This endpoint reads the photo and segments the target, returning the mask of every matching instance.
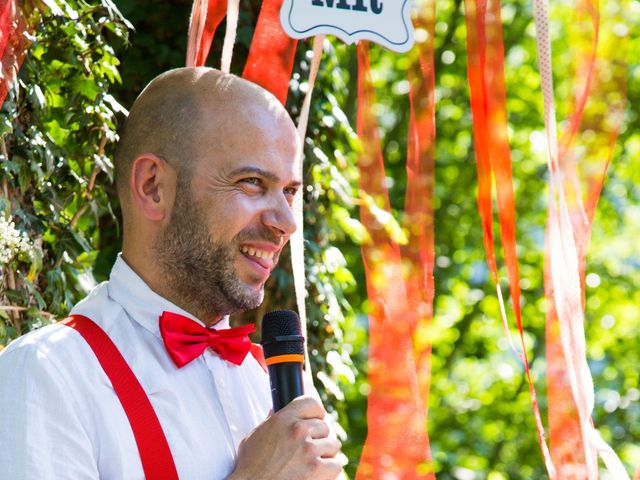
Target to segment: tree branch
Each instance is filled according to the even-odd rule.
[[[16,310],[10,306],[4,308],[9,310],[9,315],[12,324],[16,330],[17,337],[18,336],[22,335],[22,331],[19,310]],[[14,291],[16,290],[16,284],[14,272],[9,268],[5,268],[8,289]]]

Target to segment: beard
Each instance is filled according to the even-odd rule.
[[[218,315],[225,315],[259,306],[262,302],[264,295],[263,284],[258,287],[248,285],[239,278],[235,269],[235,256],[239,254],[239,244],[245,239],[273,239],[273,235],[259,229],[242,230],[230,243],[214,240],[207,228],[207,222],[203,211],[191,198],[189,190],[178,185],[175,204],[168,225],[159,235],[153,247],[155,255],[164,273],[164,290],[172,297],[168,299],[203,320]]]

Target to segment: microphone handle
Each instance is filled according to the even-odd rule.
[[[268,368],[274,412],[277,412],[297,397],[302,396],[304,392],[302,372],[302,362],[282,362],[267,366]]]

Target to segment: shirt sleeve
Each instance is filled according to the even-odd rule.
[[[46,348],[30,345],[21,345],[13,350],[10,345],[0,357],[0,478],[16,480],[86,480],[99,478],[93,444],[79,416],[78,405],[73,396],[73,391],[49,356]]]

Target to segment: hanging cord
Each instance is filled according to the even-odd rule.
[[[221,71],[225,73],[229,73],[233,54],[233,49],[235,44],[238,20],[239,16],[239,0],[228,0],[227,15],[227,20],[221,60]]]
[[[194,2],[190,19],[187,48],[186,61],[186,67],[195,67],[199,49],[201,44],[207,13],[207,0],[195,0]]]
[[[299,315],[301,320],[303,335],[307,338],[306,306],[305,301],[306,294],[305,281],[304,240],[304,221],[303,210],[304,186],[301,186],[301,190],[294,199],[293,210],[296,221],[297,229],[290,239],[291,258],[296,300]],[[297,172],[299,178],[303,179],[304,172],[303,168],[304,152],[304,146],[312,95],[322,55],[322,49],[325,38],[324,34],[314,37],[313,49],[308,82],[308,88],[301,109],[297,127],[301,148]],[[309,355],[306,354],[306,371],[310,372]]]

